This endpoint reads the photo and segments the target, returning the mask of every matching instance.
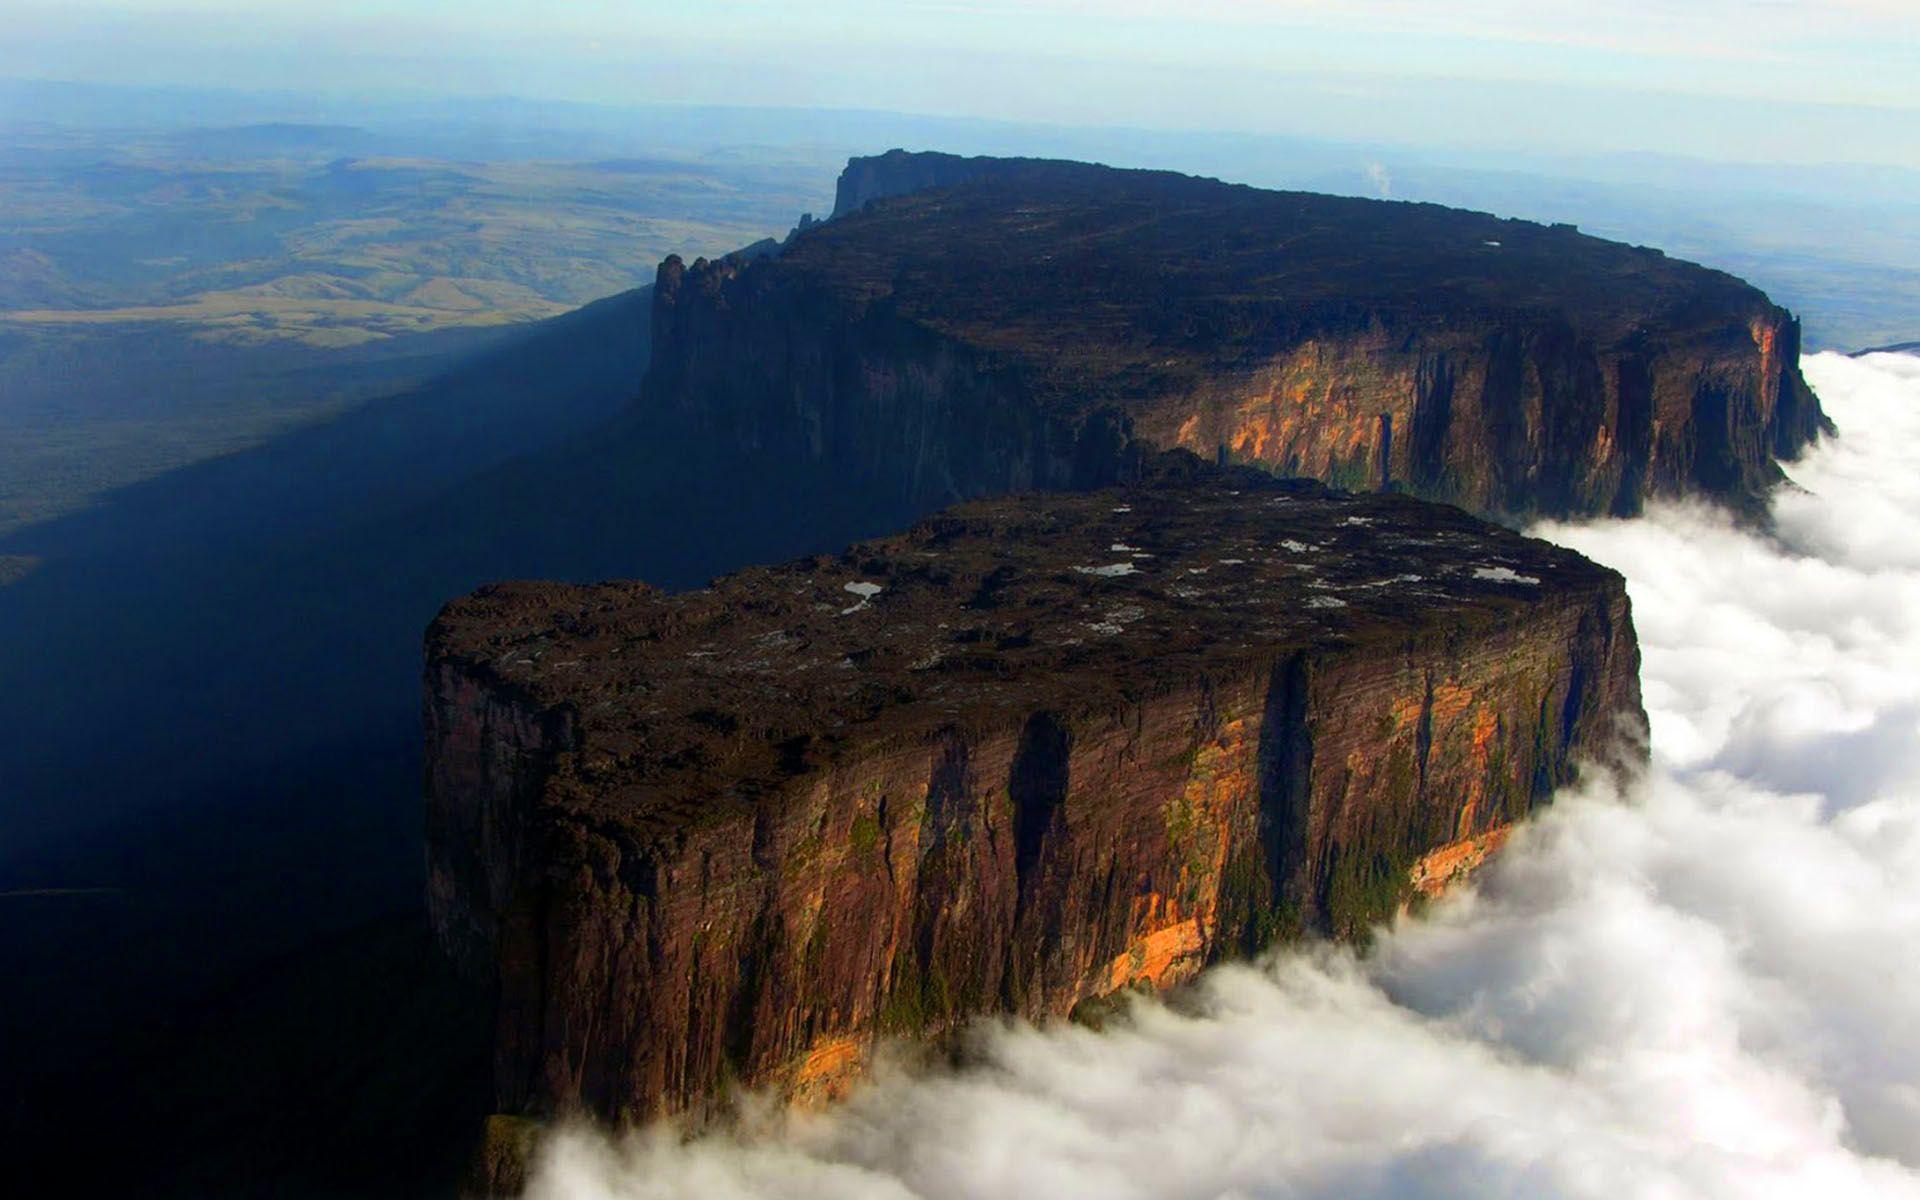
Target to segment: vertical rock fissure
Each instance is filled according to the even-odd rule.
[[[1695,434],[1692,472],[1693,482],[1712,493],[1728,489],[1739,479],[1740,465],[1736,457],[1732,424],[1734,405],[1728,386],[1719,380],[1702,383],[1696,394],[1693,427]]]
[[[1646,358],[1636,353],[1623,356],[1618,365],[1615,451],[1620,463],[1620,477],[1611,506],[1611,514],[1622,517],[1636,515],[1640,510],[1653,445],[1653,372]]]
[[[1426,795],[1429,766],[1433,737],[1434,680],[1432,670],[1423,671],[1424,687],[1416,735],[1415,752],[1419,794]]]
[[[1378,453],[1375,472],[1376,476],[1375,489],[1383,491],[1389,490],[1392,483],[1392,458],[1393,418],[1391,413],[1383,412],[1378,415]]]
[[[1058,714],[1040,711],[1027,719],[1011,767],[1007,788],[1012,814],[1016,898],[1013,921],[1015,954],[1004,977],[1011,1006],[1019,1011],[1026,991],[1034,982],[1032,971],[1042,962],[1058,937],[1060,913],[1040,911],[1038,906],[1045,887],[1042,868],[1048,838],[1067,796],[1070,780],[1071,732]],[[1019,947],[1034,951],[1033,962],[1023,961]]]
[[[1531,449],[1526,410],[1527,400],[1525,351],[1519,336],[1504,330],[1487,339],[1485,381],[1480,403],[1483,460],[1490,467],[1486,499],[1488,507],[1501,512],[1524,511],[1527,506],[1525,483]]]
[[[1257,804],[1256,831],[1261,850],[1265,885],[1251,897],[1254,916],[1246,932],[1249,951],[1257,950],[1277,937],[1298,933],[1307,910],[1305,859],[1312,756],[1307,717],[1310,670],[1303,655],[1295,655],[1276,665],[1270,675],[1257,750]]]
[[[1416,375],[1416,397],[1410,432],[1408,474],[1416,490],[1423,492],[1443,492],[1447,477],[1446,444],[1453,421],[1454,375],[1450,362],[1442,355],[1420,361]]]
[[[1008,790],[1013,809],[1016,875],[1023,913],[1033,886],[1033,873],[1040,860],[1047,832],[1067,794],[1071,734],[1056,713],[1042,712],[1028,718],[1011,769]]]

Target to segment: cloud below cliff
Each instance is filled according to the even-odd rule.
[[[1920,635],[1920,358],[1818,356],[1808,371],[1845,435],[1792,469],[1802,487],[1777,498],[1778,538],[1741,533],[1709,510],[1666,507],[1643,519],[1540,530],[1627,574],[1643,646],[1655,766],[1627,795],[1568,794],[1516,839],[1477,885],[1384,935],[1364,961],[1331,949],[1213,972],[1172,1006],[1144,1002],[1107,1033],[1009,1026],[979,1031],[974,1064],[956,1071],[889,1070],[829,1115],[756,1114],[737,1132],[687,1140],[660,1128],[614,1143],[588,1130],[552,1138],[532,1193],[543,1200],[621,1198],[1326,1197],[1920,1196]]]

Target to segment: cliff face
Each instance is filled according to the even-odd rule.
[[[1264,191],[1179,176],[1037,160],[970,159],[896,152],[848,165],[833,221],[800,232],[779,256],[754,263],[664,263],[659,276],[647,402],[744,448],[829,461],[924,508],[1016,487],[1088,486],[1118,477],[1143,447],[1172,447],[1355,488],[1408,491],[1500,518],[1636,512],[1650,496],[1702,494],[1748,509],[1826,422],[1798,371],[1799,325],[1742,281],[1661,255],[1553,228],[1431,206]]]
[[[1218,472],[1189,460],[1155,463],[1153,481],[1100,492],[971,504],[842,555],[735,574],[704,591],[670,596],[639,585],[503,584],[448,606],[430,633],[427,687],[433,916],[442,941],[498,987],[497,1084],[503,1109],[540,1114],[576,1107],[623,1119],[702,1107],[735,1085],[827,1093],[860,1068],[881,1035],[927,1036],[985,1011],[1048,1017],[1131,986],[1167,986],[1216,961],[1301,932],[1352,936],[1479,854],[1586,759],[1638,754],[1637,652],[1621,579],[1577,556],[1405,497],[1347,497],[1247,470]]]

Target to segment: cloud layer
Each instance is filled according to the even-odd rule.
[[[539,1200],[622,1198],[976,1198],[1643,1197],[1920,1197],[1920,526],[1920,358],[1816,358],[1808,371],[1845,435],[1792,469],[1802,489],[1778,497],[1776,539],[1739,532],[1711,510],[1668,507],[1639,520],[1540,529],[1627,574],[1643,646],[1656,761],[1631,794],[1570,793],[1525,831],[1471,889],[1385,934],[1366,960],[1328,949],[1213,972],[1173,1006],[1144,1002],[1108,1033],[996,1025],[977,1032],[977,1063],[958,1071],[889,1070],[828,1115],[751,1114],[740,1130],[688,1139],[661,1127],[614,1141],[586,1129],[551,1138],[532,1193]]]

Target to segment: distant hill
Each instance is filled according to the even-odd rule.
[[[536,158],[455,157],[432,135],[297,121],[150,129],[15,128],[0,119],[0,181],[8,188],[7,226],[0,233],[0,326],[77,333],[112,325],[166,323],[199,340],[239,345],[279,342],[330,349],[449,328],[498,325],[550,316],[649,280],[654,263],[669,251],[718,254],[788,227],[798,212],[824,204],[817,174],[782,163],[705,161],[696,154],[577,160],[551,149]]]
[[[787,228],[799,212],[825,202],[819,174],[747,161],[714,163],[666,154],[571,162],[550,149],[536,160],[450,157],[440,139],[353,124],[293,120],[154,128],[133,123],[96,129],[7,121],[19,113],[59,110],[63,88],[0,85],[0,98],[22,97],[15,109],[0,102],[0,184],[7,196],[5,229],[0,229],[0,533],[72,512],[110,489],[239,449],[433,376],[477,352],[500,331],[650,282],[657,260],[670,251],[717,254]]]
[[[340,155],[377,153],[383,146],[391,147],[392,143],[365,129],[352,126],[276,122],[191,129],[170,135],[171,143],[185,153],[223,156]]]

